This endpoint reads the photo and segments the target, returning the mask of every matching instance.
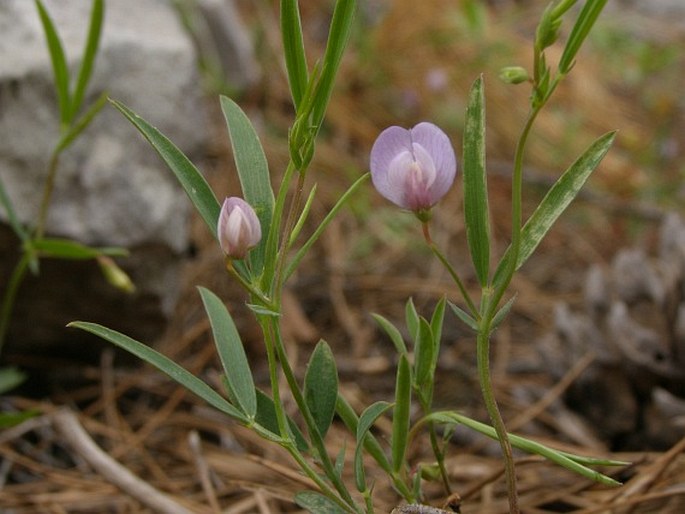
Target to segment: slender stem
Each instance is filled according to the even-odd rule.
[[[283,271],[290,244],[290,235],[297,221],[297,215],[300,209],[300,205],[302,201],[305,175],[305,171],[300,171],[298,177],[297,186],[290,205],[282,237],[281,247],[278,254],[276,267],[276,271],[274,283],[274,298],[280,299],[280,295],[283,285]]]
[[[26,273],[31,257],[29,253],[25,252],[15,267],[13,271],[4,294],[3,299],[2,306],[0,310],[0,353],[2,352],[14,304],[19,287]]]
[[[253,295],[268,308],[275,311],[276,307],[273,302],[252,284],[245,279],[234,267],[231,259],[227,257],[226,260],[226,268],[230,275],[234,277],[243,287],[246,290]]]
[[[477,364],[482,394],[486,409],[497,434],[498,439],[503,455],[510,510],[510,514],[519,514],[517,485],[512,448],[506,428],[495,398],[490,374],[489,351],[489,330],[478,332],[477,339]]]
[[[48,172],[43,191],[38,219],[36,224],[35,233],[35,239],[39,239],[44,235],[48,212],[53,192],[59,161],[59,157],[60,153],[55,151],[51,156],[48,167]]]
[[[280,328],[278,325],[278,320],[271,318],[271,330],[274,335],[274,341],[277,354],[283,372],[299,411],[302,415],[308,428],[308,432],[321,460],[321,464],[324,471],[331,482],[340,495],[350,506],[354,507],[357,511],[361,511],[352,498],[348,490],[336,472],[316,423],[306,402],[303,394],[288,360],[282,340],[280,336]]]
[[[424,237],[429,247],[433,253],[440,261],[448,272],[458,288],[472,315],[476,316],[476,319],[479,319],[479,312],[459,276],[456,271],[432,240],[430,236],[429,228],[427,222],[423,222],[422,226]]]
[[[439,447],[434,423],[431,421],[428,425],[431,447],[436,459],[446,495],[448,496],[452,494],[451,488],[444,461],[444,452]],[[424,410],[424,415],[430,414],[430,409]]]

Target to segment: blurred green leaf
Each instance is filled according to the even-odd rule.
[[[429,323],[422,317],[419,318],[419,329],[415,344],[414,355],[414,368],[413,379],[415,388],[419,391],[430,387],[433,365],[435,359],[433,335]]]
[[[516,299],[516,295],[515,295],[507,301],[496,313],[493,318],[491,328],[494,331],[506,317],[509,313]]]
[[[305,400],[309,408],[321,437],[325,437],[334,417],[338,392],[338,376],[334,357],[329,346],[324,340],[320,340],[313,352],[306,369],[304,381],[304,392]]]
[[[307,87],[308,77],[308,73],[304,43],[299,9],[297,0],[281,0],[280,5],[280,21],[286,67],[292,97],[296,112],[299,112],[300,103]]]
[[[456,316],[470,328],[476,332],[480,331],[477,321],[465,311],[452,302],[448,302],[450,307]]]
[[[279,435],[279,429],[275,407],[273,399],[257,388],[256,392],[257,406],[257,412],[254,421],[275,435]],[[288,416],[288,425],[293,437],[297,449],[301,452],[309,452],[309,446],[304,436],[294,421]]]
[[[62,44],[56,29],[52,20],[41,0],[35,0],[45,35],[53,69],[55,88],[59,107],[61,126],[65,127],[70,124],[71,100],[69,90],[69,74],[67,66],[66,59]]]
[[[59,238],[42,238],[34,240],[31,244],[34,250],[38,252],[43,257],[68,259],[73,260],[86,260],[95,258],[101,255],[117,257],[125,257],[129,255],[129,251],[127,249],[115,247],[90,247],[69,239]]]
[[[5,367],[0,369],[0,394],[3,394],[13,389],[21,384],[28,377],[25,373],[14,367]]]
[[[202,287],[198,287],[206,311],[210,321],[216,347],[232,393],[244,414],[250,419],[254,419],[257,411],[257,404],[255,387],[250,366],[241,339],[230,314],[221,299],[209,290]]]
[[[7,193],[0,176],[0,202],[5,209],[8,221],[9,221],[10,225],[17,236],[22,242],[25,242],[29,239],[29,235],[19,221],[11,201]]]
[[[447,301],[445,296],[442,296],[436,305],[433,314],[431,318],[430,326],[433,337],[435,343],[436,349],[439,350],[442,335],[442,331],[444,320],[445,309]],[[436,352],[437,357],[437,351]]]
[[[125,350],[158,369],[220,411],[246,425],[248,420],[243,413],[232,405],[218,393],[204,382],[172,360],[146,345],[118,332],[94,323],[75,321],[66,326],[80,329],[89,332],[106,340]]]
[[[88,33],[81,64],[73,93],[70,109],[69,120],[73,120],[76,116],[82,105],[88,83],[92,74],[93,68],[99,45],[104,15],[104,0],[93,0]]]
[[[411,296],[407,301],[405,305],[405,322],[410,336],[413,342],[418,336],[419,322],[419,317],[412,299]]]
[[[274,210],[274,195],[271,185],[267,160],[256,132],[249,119],[238,105],[226,96],[220,96],[221,107],[227,124],[235,162],[245,201],[250,204],[255,211],[260,221],[262,234],[268,234]],[[253,276],[259,276],[262,272],[264,265],[265,247],[268,239],[264,236],[261,242],[249,253],[249,259]]]
[[[391,450],[392,454],[392,469],[394,473],[399,473],[403,466],[407,447],[410,423],[411,399],[411,372],[409,362],[405,356],[401,355],[399,360],[396,380],[395,399],[392,424]]]
[[[482,75],[474,83],[470,91],[465,123],[463,142],[464,198],[464,210],[467,240],[476,273],[482,287],[488,283],[490,252],[490,235],[486,170],[485,163],[486,159],[485,138],[485,104]]]
[[[363,461],[363,452],[365,439],[369,431],[377,419],[390,408],[393,404],[382,401],[378,401],[367,407],[362,413],[359,419],[356,432],[356,445],[354,457],[354,469],[356,486],[359,491],[363,492],[367,490]]]
[[[28,410],[26,411],[14,412],[10,413],[4,412],[0,412],[0,429],[9,428],[18,425],[31,418],[38,416],[41,412],[37,410]]]
[[[343,509],[330,499],[320,493],[312,491],[302,491],[295,494],[295,503],[312,514],[347,514],[347,511]]]
[[[407,356],[408,352],[403,338],[400,332],[389,320],[378,314],[372,313],[371,315],[374,319],[390,338],[394,345],[398,354]]]
[[[131,122],[150,143],[174,174],[215,238],[217,234],[217,225],[220,209],[219,203],[207,182],[199,171],[185,155],[168,139],[160,132],[123,104],[115,100],[109,99],[111,103]]]
[[[576,196],[590,175],[597,167],[612,145],[616,132],[610,132],[597,139],[562,175],[550,189],[523,227],[521,235],[521,246],[516,266],[517,270],[524,264],[550,229],[554,223]],[[494,277],[493,282],[496,286],[502,278],[510,257],[511,247],[509,247],[501,260]]]
[[[576,55],[606,4],[608,0],[587,0],[581,11],[571,32],[568,39],[558,66],[559,72],[563,74],[568,73],[573,66]]]

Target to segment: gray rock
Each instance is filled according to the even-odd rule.
[[[170,313],[177,295],[179,262],[189,243],[188,226],[190,209],[187,199],[171,173],[151,147],[118,111],[107,105],[74,145],[62,155],[47,224],[47,234],[72,238],[90,245],[118,245],[133,249],[133,258],[122,262],[137,280],[137,299],[155,303],[163,315]],[[158,0],[117,0],[107,2],[100,50],[86,98],[87,105],[106,90],[111,97],[121,101],[157,127],[192,158],[199,155],[207,134],[193,44],[167,1]],[[52,84],[52,68],[35,3],[24,0],[3,0],[0,6],[0,174],[22,222],[28,224],[36,219],[50,153],[58,138],[59,124],[57,103]],[[81,58],[92,2],[82,0],[43,0],[61,37],[73,77]],[[8,252],[3,251],[0,261],[0,280],[9,274]],[[89,296],[91,306],[96,305],[101,292],[78,289],[77,294]],[[74,293],[54,289],[54,309],[63,304],[62,295]],[[139,265],[161,254],[166,257],[142,270]],[[24,339],[20,319],[14,325],[14,338]],[[32,302],[25,290],[19,300]],[[47,330],[44,340],[56,337]],[[5,220],[5,209],[0,209],[0,219]],[[36,323],[41,313],[33,313]],[[75,273],[72,265],[67,273]]]

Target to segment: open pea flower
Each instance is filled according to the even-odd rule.
[[[430,217],[430,210],[447,192],[455,179],[457,164],[455,153],[447,135],[433,123],[421,122],[409,130],[395,125],[385,129],[377,138],[372,148],[370,156],[370,168],[373,184],[380,194],[400,207],[414,212],[420,220],[427,221]]]
[[[232,259],[244,259],[249,250],[257,245],[261,239],[261,226],[258,218],[254,210],[249,204],[239,197],[228,197],[223,202],[218,220],[217,235],[223,252]]]

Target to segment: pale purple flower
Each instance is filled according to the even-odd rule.
[[[229,257],[235,259],[243,259],[249,250],[257,245],[261,239],[261,226],[258,218],[254,210],[249,204],[239,197],[227,197],[223,203],[218,220],[217,235],[223,252]]]
[[[454,151],[447,135],[435,125],[427,122],[423,122],[408,130],[398,126],[392,126],[386,129],[379,135],[372,148],[370,158],[370,167],[373,184],[380,194],[400,207],[414,212],[424,218],[428,218],[430,209],[447,193],[455,178],[457,165]]]

